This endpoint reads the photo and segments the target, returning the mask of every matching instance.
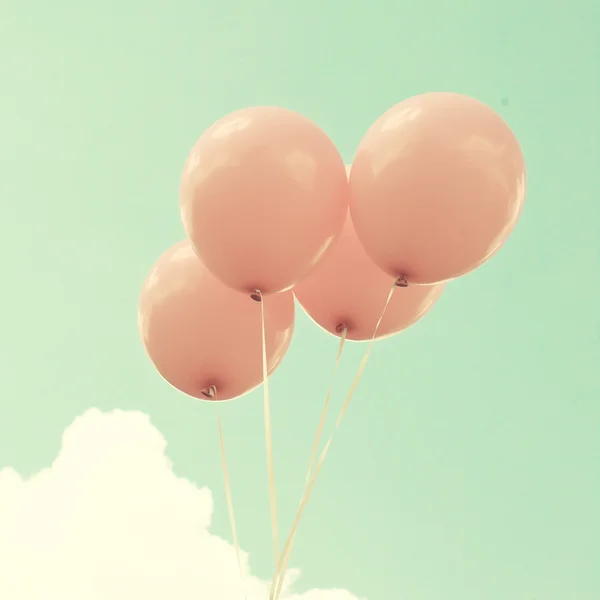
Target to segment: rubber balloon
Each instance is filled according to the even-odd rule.
[[[525,196],[525,163],[518,141],[504,120],[490,108],[475,99],[452,93],[430,93],[411,98],[395,106],[376,121],[360,143],[350,177],[350,209],[356,232],[367,253],[381,268],[394,277],[405,276],[410,283],[431,284],[453,279],[474,269],[496,252],[508,238],[520,216]]]
[[[180,191],[182,220],[186,231],[201,259],[213,275],[230,287],[245,293],[258,289],[265,295],[289,289],[307,275],[341,232],[348,206],[349,189],[343,162],[334,144],[321,129],[302,115],[278,107],[254,107],[235,112],[217,122],[202,135],[190,153],[183,172]]]
[[[309,276],[294,288],[294,293],[301,306],[316,323],[331,334],[340,336],[344,326],[347,327],[347,340],[363,341],[372,339],[394,279],[375,265],[365,252],[354,230],[351,219],[348,217],[342,234],[338,242]],[[441,284],[432,286],[412,286],[396,288],[377,331],[376,339],[388,337],[405,329],[423,317],[438,299],[445,286]]]
[[[198,258],[188,241],[175,245],[161,256],[151,271],[143,286],[139,303],[138,323],[143,343],[150,358],[158,371],[171,385],[190,396],[201,399],[213,399],[211,388],[216,387],[216,400],[227,400],[241,396],[259,385],[262,380],[262,351],[261,308],[259,303],[227,287],[212,276]],[[294,326],[294,298],[290,291],[264,299],[268,373],[272,373],[280,363],[290,344]]]

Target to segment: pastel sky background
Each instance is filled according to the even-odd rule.
[[[448,90],[474,95],[501,113],[521,140],[528,166],[528,197],[521,222],[506,247],[480,270],[450,285],[430,315],[400,336],[378,343],[316,488],[294,547],[295,582],[287,597],[299,600],[599,600],[600,589],[600,5],[593,0],[566,2],[373,2],[148,0],[91,1],[0,0],[0,255],[2,259],[0,362],[0,597],[9,600],[119,600],[127,598],[241,600],[224,497],[214,407],[180,396],[158,377],[143,352],[136,329],[136,303],[142,280],[159,253],[182,237],[176,189],[184,159],[197,136],[218,117],[245,105],[278,104],[307,114],[332,137],[348,163],[369,124],[396,101],[423,91]],[[289,527],[298,501],[315,427],[333,368],[337,344],[299,312],[293,346],[272,381],[275,460],[281,526]],[[262,600],[272,564],[262,418],[261,390],[222,409],[241,544],[248,564],[251,600]],[[351,344],[342,364],[333,404],[340,405],[365,348]]]

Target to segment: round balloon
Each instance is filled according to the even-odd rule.
[[[238,397],[250,391],[262,383],[262,348],[261,307],[259,303],[227,287],[210,274],[198,258],[187,240],[171,248],[159,258],[144,283],[139,302],[138,323],[143,343],[151,360],[160,374],[174,387],[194,398],[226,400]],[[265,324],[268,372],[272,372],[279,365],[289,346],[294,328],[294,298],[290,291],[264,299]]]
[[[320,128],[300,114],[279,107],[252,107],[230,114],[216,123],[203,134],[191,151],[183,171],[180,194],[182,219],[187,233],[201,259],[214,276],[230,287],[245,293],[258,289],[265,295],[289,289],[307,275],[341,232],[348,206],[349,189],[343,162],[334,144]]]
[[[498,250],[510,235],[520,215],[525,197],[525,163],[518,141],[505,121],[490,108],[477,100],[455,93],[430,93],[411,98],[393,107],[374,123],[359,145],[350,177],[350,209],[356,232],[367,253],[379,266],[393,277],[404,276],[412,283],[431,284],[453,279],[476,268]]]
[[[343,328],[347,328],[347,339],[358,341],[371,340],[391,288],[395,280],[375,265],[365,252],[355,232],[351,220],[348,216],[342,235],[334,247],[309,276],[294,288],[294,293],[301,306],[316,323],[331,334],[340,336]],[[445,285],[441,284],[432,286],[420,286],[396,287],[377,331],[376,339],[387,337],[402,331],[424,316],[438,299]]]

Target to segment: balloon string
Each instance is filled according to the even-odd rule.
[[[300,503],[309,484],[321,437],[332,393],[333,386],[338,369],[341,362],[341,358],[347,335],[347,327],[344,325],[340,339],[333,374],[323,407],[320,418],[312,449],[307,472],[305,477],[304,486]],[[286,573],[293,546],[293,542],[288,552],[283,561],[279,572]],[[278,572],[276,571],[273,578],[278,578],[276,594],[277,598],[281,592],[283,583],[283,577],[278,577]]]
[[[270,399],[268,379],[265,319],[264,302],[264,298],[258,289],[254,293],[260,298],[261,314],[262,354],[262,363],[264,410],[265,437],[269,492],[270,509],[271,515],[274,556],[274,564],[276,568],[279,562],[279,548],[276,497],[272,441],[272,431],[270,409]]]
[[[340,339],[338,350],[332,377],[321,414],[319,423],[313,444],[307,472],[305,477],[303,493],[306,489],[310,478],[316,457],[329,405],[332,393],[333,386],[338,369],[341,362],[341,358],[347,336],[347,327],[344,326]]]
[[[236,557],[242,585],[245,589],[245,583],[242,565],[239,541],[236,524],[233,505],[231,488],[227,464],[221,418],[218,406],[217,407],[217,419],[220,447],[221,459],[227,505],[231,530],[233,539]],[[245,591],[243,596],[246,598]],[[214,400],[216,400],[216,391]]]
[[[340,412],[333,432],[327,441],[316,464],[309,482],[306,487],[289,534],[284,545],[278,566],[271,584],[269,600],[279,600],[282,590],[290,554],[297,528],[313,489],[317,478],[334,437],[335,433],[339,427],[345,415],[351,400],[358,386],[380,326],[397,285],[395,282],[389,293],[381,314],[376,324],[374,332],[359,366]]]

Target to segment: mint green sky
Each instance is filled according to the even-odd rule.
[[[292,563],[303,569],[302,587],[342,587],[371,600],[598,600],[600,593],[600,7],[594,0],[567,3],[529,2],[335,2],[163,0],[79,1],[2,0],[0,7],[0,174],[2,281],[0,355],[0,462],[29,475],[50,464],[59,448],[61,432],[88,407],[135,409],[148,413],[166,437],[176,472],[214,490],[216,532],[229,539],[213,409],[176,394],[154,372],[141,349],[136,330],[136,298],[149,266],[166,247],[182,238],[177,199],[179,172],[192,142],[216,119],[239,107],[273,103],[300,111],[325,128],[348,162],[368,125],[387,108],[405,97],[425,91],[448,90],[474,95],[502,113],[521,140],[528,166],[528,196],[521,223],[503,251],[479,271],[451,285],[429,317],[402,335],[378,344],[326,465],[299,534]],[[314,431],[338,346],[300,312],[292,348],[272,382],[275,458],[282,526],[289,526],[300,491]],[[249,551],[254,572],[266,579],[272,564],[262,423],[261,391],[223,409],[241,543]],[[336,387],[339,404],[365,348],[349,347]]]

